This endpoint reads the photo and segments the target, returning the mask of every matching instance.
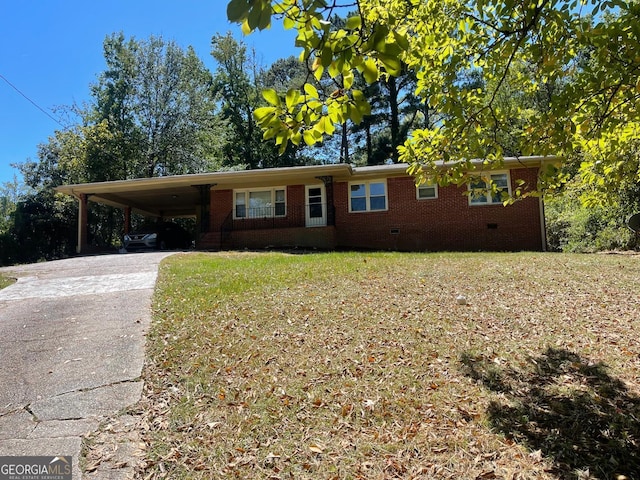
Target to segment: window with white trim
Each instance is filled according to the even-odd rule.
[[[485,176],[478,177],[469,184],[469,203],[472,205],[502,204],[502,192],[511,193],[509,172],[496,172]]]
[[[437,199],[438,195],[438,188],[437,184],[433,183],[423,183],[425,184],[418,185],[416,189],[416,196],[418,200]]]
[[[387,211],[387,188],[386,181],[382,180],[375,180],[377,181],[355,182],[349,183],[349,212]]]
[[[256,218],[281,217],[286,215],[286,190],[283,188],[273,188],[271,189],[239,190],[234,190],[234,218],[238,219],[247,218]]]

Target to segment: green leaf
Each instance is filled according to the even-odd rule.
[[[328,110],[328,117],[330,121],[330,122],[337,123],[342,123],[342,114],[340,109],[334,104],[332,104]]]
[[[409,41],[406,34],[402,34],[394,30],[393,35],[394,39],[396,43],[400,50],[404,51],[408,50],[410,46]]]
[[[353,90],[352,93],[352,95],[356,104],[362,102],[366,102],[366,98],[364,94],[361,90]]]
[[[288,144],[288,139],[285,139],[279,147],[278,151],[279,155],[284,155],[285,152]]]
[[[319,98],[319,94],[317,90],[314,85],[307,83],[305,83],[304,88],[305,93],[310,97],[313,98]]]
[[[373,49],[379,52],[386,52],[386,43],[387,37],[389,30],[388,26],[378,24],[375,28],[372,40],[373,43],[372,46]]]
[[[353,72],[349,71],[343,75],[343,87],[346,89],[351,89],[352,86],[354,82],[354,76]]]
[[[391,75],[396,76],[401,75],[402,66],[400,61],[397,57],[381,54],[377,56],[384,66],[386,71]]]
[[[276,128],[270,128],[265,130],[264,129],[263,138],[264,140],[268,140],[275,137],[278,133],[280,131]]]
[[[366,116],[371,114],[371,106],[367,99],[362,91],[358,90],[353,90],[352,94],[354,101],[354,106],[358,111],[360,116]]]
[[[287,132],[285,131],[279,131],[276,136],[276,140],[275,141],[276,145],[281,145],[284,143],[286,146],[286,142],[288,138]]]
[[[361,18],[359,15],[355,15],[348,18],[345,25],[346,29],[351,30],[359,29],[360,28],[362,23]]]
[[[281,101],[277,93],[274,89],[266,89],[262,91],[262,95],[267,102],[274,106],[278,107],[281,105]]]
[[[303,133],[303,137],[304,141],[307,146],[311,146],[315,144],[316,143],[316,139],[312,131],[310,130],[305,130]]]
[[[296,24],[296,23],[293,19],[288,16],[285,16],[283,20],[283,26],[285,30],[289,30],[293,28]]]
[[[318,122],[314,127],[314,130],[320,134],[325,133],[332,135],[335,131],[335,127],[332,121],[328,117],[324,116]]]
[[[340,75],[341,71],[338,67],[337,62],[332,62],[329,66],[328,70],[329,76],[333,79]]]
[[[299,91],[295,89],[289,89],[287,92],[286,97],[285,99],[287,108],[290,110],[296,105],[299,103],[299,98],[300,100],[301,95]]]
[[[348,111],[348,115],[351,120],[357,125],[358,124],[362,121],[363,117],[362,113],[356,105],[349,105]]]
[[[259,30],[263,30],[269,28],[271,24],[271,9],[270,4],[264,5],[260,13],[260,17],[258,25]]]
[[[307,100],[306,104],[308,108],[317,111],[321,111],[324,104],[324,103],[318,100]]]
[[[252,31],[256,29],[259,26],[261,18],[262,10],[259,5],[254,5],[249,12],[247,18],[246,16],[246,21],[249,28]]]
[[[268,120],[269,120],[269,117],[274,116],[276,109],[273,107],[261,107],[255,109],[253,113],[254,117],[259,124]]]
[[[369,58],[365,60],[362,66],[362,73],[367,83],[371,84],[377,81],[379,77],[379,72],[375,60]]]
[[[242,33],[245,35],[249,35],[253,30],[249,25],[248,19],[245,19],[242,24],[241,27]]]
[[[321,79],[323,75],[324,71],[324,67],[323,67],[320,65],[318,65],[316,69],[315,67],[314,74],[314,78],[319,82]]]
[[[227,6],[227,16],[229,21],[238,23],[245,19],[249,8],[249,3],[245,0],[231,0]]]
[[[325,46],[322,50],[320,59],[321,61],[321,65],[326,68],[327,67],[333,62],[333,52],[329,45],[325,45]]]

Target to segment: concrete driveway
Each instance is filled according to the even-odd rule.
[[[3,274],[18,278],[18,282],[0,291],[0,456],[29,455],[73,455],[74,479],[82,478],[78,466],[82,437],[96,429],[101,421],[138,401],[142,390],[141,371],[143,366],[145,335],[150,323],[150,304],[159,262],[171,253],[152,252],[137,254],[121,254],[76,258],[0,269]]]

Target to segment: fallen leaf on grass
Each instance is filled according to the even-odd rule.
[[[315,443],[310,445],[309,446],[309,450],[314,453],[320,454],[324,453],[324,451],[325,447],[319,444]]]
[[[227,467],[233,468],[245,465],[252,463],[255,459],[255,457],[253,456],[243,456],[235,459],[227,465],[229,466]]]
[[[491,470],[492,471],[487,471],[483,472],[476,477],[476,480],[490,479],[494,479],[497,478],[495,471]]]

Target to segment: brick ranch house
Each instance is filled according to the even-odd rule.
[[[227,249],[279,247],[301,247],[327,249],[354,248],[409,251],[480,250],[503,251],[542,250],[546,248],[543,202],[539,198],[528,198],[506,207],[489,192],[474,196],[465,194],[469,187],[425,185],[416,188],[413,177],[406,174],[406,164],[360,167],[342,164],[207,173],[60,186],[56,191],[76,197],[79,201],[78,253],[89,250],[87,216],[89,201],[123,208],[126,234],[131,229],[131,212],[154,218],[194,217],[197,227],[196,249]],[[474,193],[485,184],[483,178],[490,177],[498,185],[511,191],[520,180],[535,187],[540,169],[548,162],[558,161],[555,157],[506,158],[501,170],[479,172],[479,181],[473,185]]]

